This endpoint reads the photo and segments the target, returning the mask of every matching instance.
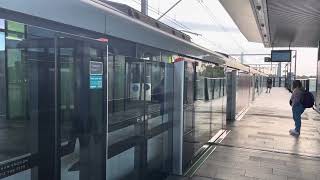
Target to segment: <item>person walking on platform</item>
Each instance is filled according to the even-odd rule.
[[[256,92],[259,93],[259,81],[257,77],[255,80],[255,84]]]
[[[294,80],[293,83],[293,90],[292,95],[290,100],[290,104],[292,107],[292,109],[293,119],[295,123],[295,127],[294,129],[290,129],[289,132],[291,135],[298,136],[300,135],[301,123],[301,116],[305,110],[305,109],[301,101],[304,94],[304,89],[303,89],[301,81],[297,80]]]
[[[272,86],[272,79],[270,76],[267,80],[267,89],[266,93],[270,93]]]

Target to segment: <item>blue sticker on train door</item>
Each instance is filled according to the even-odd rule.
[[[90,89],[102,89],[103,85],[103,63],[101,62],[94,61],[90,61]]]
[[[90,75],[90,89],[102,89],[102,75]]]

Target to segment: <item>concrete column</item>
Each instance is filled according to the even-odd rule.
[[[235,120],[236,108],[236,70],[234,70],[230,72],[227,72],[226,76],[227,78],[227,101],[226,118],[227,122],[230,122]]]

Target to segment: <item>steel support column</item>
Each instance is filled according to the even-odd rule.
[[[235,120],[236,108],[236,79],[237,73],[236,75],[236,70],[234,70],[230,72],[227,72],[226,77],[227,75],[227,103],[226,116],[227,122],[233,121]]]
[[[148,15],[148,0],[141,0],[141,11],[144,15]]]

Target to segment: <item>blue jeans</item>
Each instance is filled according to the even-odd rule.
[[[299,104],[295,104],[292,108],[293,117],[295,124],[295,130],[300,133],[301,125],[301,116],[305,109],[301,103],[297,103]]]

